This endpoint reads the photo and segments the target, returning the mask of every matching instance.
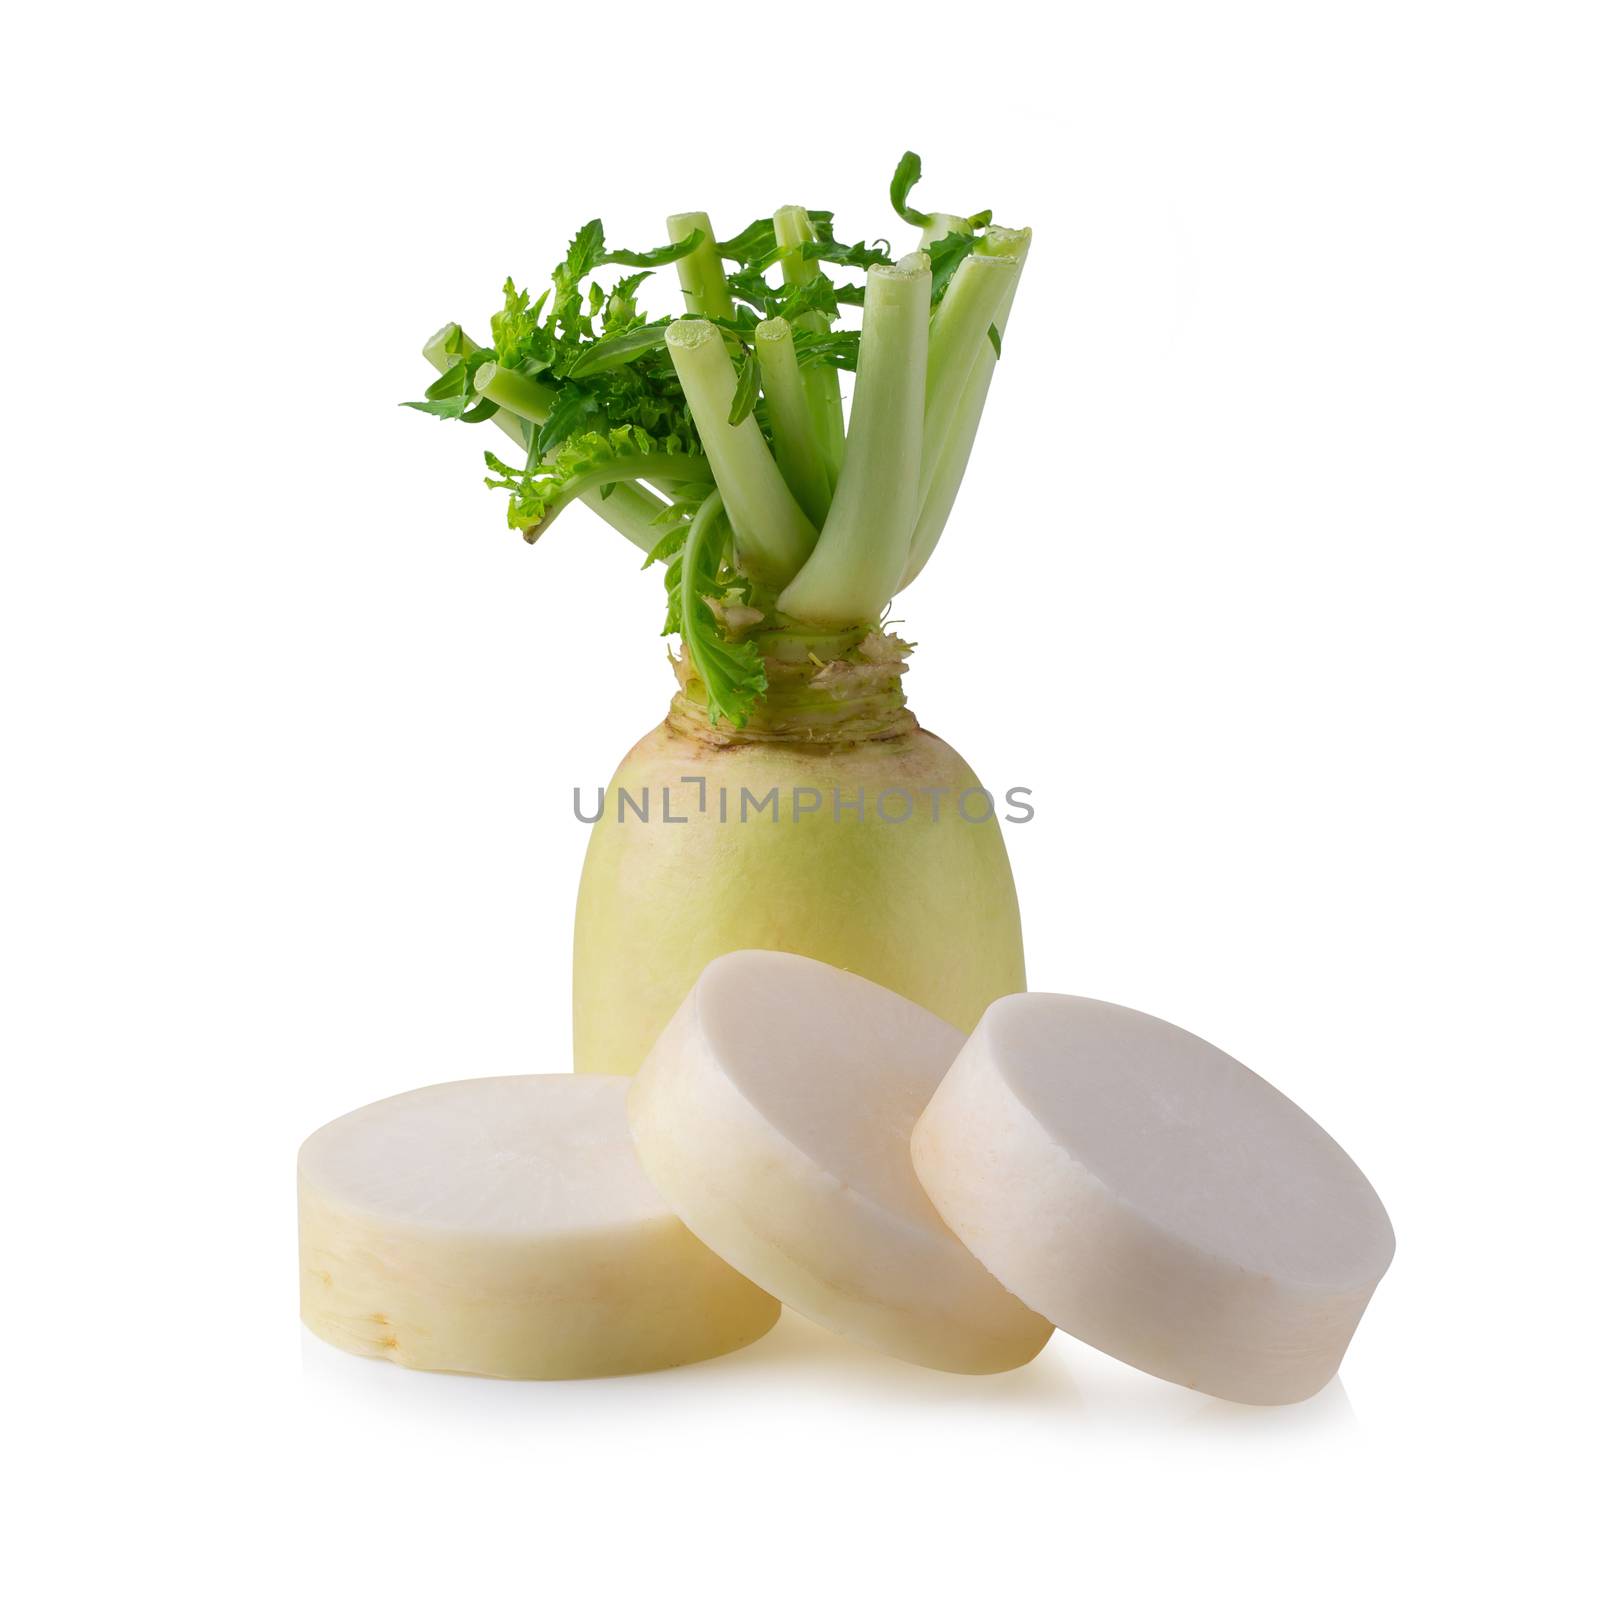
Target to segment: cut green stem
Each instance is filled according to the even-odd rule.
[[[1014,259],[975,253],[961,262],[938,308],[930,331],[919,506],[925,504],[971,374],[983,350],[994,356],[988,331],[1013,293],[1018,267]]]
[[[708,216],[705,212],[688,212],[667,217],[668,238],[675,244],[685,240],[697,229],[702,233],[702,243],[676,263],[679,278],[687,309],[690,314],[715,319],[731,320],[734,315],[733,302]]]
[[[443,373],[464,357],[475,353],[482,347],[462,330],[458,323],[448,323],[432,336],[422,348],[422,354],[436,372]],[[512,440],[526,450],[528,443],[527,435],[518,417],[502,409],[490,419]]]
[[[810,623],[842,624],[875,620],[889,601],[904,570],[917,517],[923,416],[927,374],[931,279],[927,258],[919,253],[891,267],[875,266],[868,272],[857,377],[843,466],[830,512],[814,553],[779,599],[780,611]]]
[[[490,362],[480,366],[473,375],[474,386],[479,394],[500,406],[502,410],[536,425],[542,425],[550,416],[556,397],[554,388],[526,375]]]
[[[842,466],[845,437],[844,414],[838,372],[830,366],[816,366],[805,369],[802,375],[830,495],[837,485]],[[783,253],[780,259],[781,274],[786,283],[803,283],[815,277],[822,270],[818,261],[805,259],[802,252],[805,243],[817,240],[816,229],[805,207],[784,205],[773,217],[775,242]],[[794,325],[804,331],[826,333],[832,326],[831,319],[818,310],[798,316]]]
[[[798,571],[816,543],[817,532],[785,483],[753,414],[732,425],[729,421],[736,385],[735,371],[720,330],[705,320],[679,320],[667,328],[666,343],[705,452],[710,461],[732,529],[741,572],[772,588],[781,587]]]
[[[828,476],[805,383],[796,358],[790,324],[781,317],[760,322],[755,331],[754,343],[778,467],[793,494],[811,521],[820,528],[827,516],[832,486]]]
[[[904,574],[898,587],[903,590],[918,576],[937,546],[955,501],[974,444],[998,358],[991,343],[986,339],[966,380],[919,513]],[[992,321],[998,332],[1004,333],[1031,240],[1031,230],[990,228],[979,247],[980,253],[1001,256],[1014,262],[1017,271],[1011,276],[1009,290]]]
[[[710,482],[712,475],[706,459],[699,455],[653,452],[648,456],[623,455],[594,464],[545,499],[543,516],[535,528],[524,533],[530,542],[546,531],[551,521],[577,498],[606,517],[612,501],[631,493],[660,507],[637,486],[647,467],[649,479],[675,489],[687,484]],[[664,531],[652,510],[649,520],[617,527],[634,544],[648,553],[658,545]],[[624,500],[624,515],[628,515],[627,504]]]

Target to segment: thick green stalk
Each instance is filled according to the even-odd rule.
[[[439,374],[445,372],[458,357],[474,353],[481,347],[455,323],[449,323],[432,336],[423,347],[422,355]],[[526,450],[528,442],[520,421],[516,416],[501,409],[491,420],[514,442]]]
[[[898,587],[904,590],[918,575],[935,549],[953,507],[974,443],[998,358],[992,346],[986,339],[961,392],[961,397],[920,510],[906,567]],[[979,251],[1011,259],[1016,267],[1008,292],[992,321],[998,332],[1004,333],[1031,240],[1031,230],[989,229]]]
[[[557,393],[548,385],[526,375],[493,363],[485,363],[473,375],[474,386],[479,394],[513,415],[536,425],[541,425],[549,418]]]
[[[1018,269],[1016,262],[1006,257],[973,254],[961,262],[935,314],[929,336],[928,376],[919,493],[919,512],[927,500],[932,480],[941,460],[969,378],[982,350],[994,351],[988,331],[1013,293]]]
[[[756,581],[776,589],[789,581],[810,553],[817,539],[816,530],[785,483],[753,415],[747,415],[736,425],[729,422],[737,380],[721,331],[705,320],[680,320],[668,326],[666,344],[724,502],[742,572]]]
[[[755,330],[754,344],[779,471],[807,515],[819,528],[826,519],[831,497],[831,486],[824,463],[803,378],[796,359],[790,323],[780,317],[761,322]]]
[[[734,307],[708,216],[705,212],[688,212],[667,217],[668,237],[674,243],[681,242],[697,229],[703,234],[701,244],[676,263],[681,287],[689,314],[710,318],[732,320]]]
[[[838,372],[828,365],[808,367],[802,374],[830,494],[838,483],[844,454],[845,424]],[[804,206],[784,206],[773,217],[776,245],[784,252],[779,263],[785,283],[799,283],[812,279],[822,270],[819,262],[802,257],[802,245],[816,239],[816,230]],[[813,311],[796,318],[794,326],[808,332],[828,332],[832,321],[822,313]]]
[[[598,489],[584,493],[582,501],[608,524],[637,547],[648,552],[659,541],[663,530],[656,520],[663,504],[647,491],[631,483],[617,483],[604,497]],[[482,348],[454,324],[448,324],[429,340],[421,352],[437,372],[447,370],[455,354],[468,355]],[[519,414],[514,407],[497,400],[501,407],[492,419],[522,450],[531,449],[530,426],[542,423],[550,412],[546,401],[541,415]],[[495,371],[542,390],[536,381],[495,367]]]
[[[544,519],[535,530],[523,533],[532,543],[574,498],[592,506],[599,499],[602,505],[634,486],[641,474],[641,459],[633,455],[624,455],[611,460],[604,460],[586,469],[572,482],[546,499]],[[706,459],[699,454],[659,452],[643,458],[651,462],[654,477],[671,491],[687,484],[711,484],[712,474]],[[640,537],[627,536],[643,550],[653,549],[665,531],[659,524],[640,529]],[[608,488],[611,494],[602,500],[601,491]]]
[[[916,520],[928,349],[931,279],[926,256],[917,254],[891,267],[875,266],[868,272],[857,378],[842,471],[830,512],[814,553],[779,599],[780,611],[809,623],[839,624],[876,620],[892,596],[905,565]]]

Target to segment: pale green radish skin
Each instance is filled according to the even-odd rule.
[[[882,984],[968,1032],[993,1000],[1026,988],[1018,903],[999,821],[963,821],[957,799],[981,785],[970,767],[948,744],[906,719],[912,730],[890,738],[838,744],[784,742],[715,744],[666,723],[651,732],[624,759],[607,791],[603,818],[593,825],[579,892],[574,946],[574,1049],[579,1072],[634,1073],[710,960],[735,950],[755,948],[803,954]],[[778,788],[778,821],[767,811],[738,822],[741,789],[761,798]],[[621,789],[636,797],[651,791],[651,821],[617,813]],[[822,809],[795,816],[794,788],[821,791]],[[835,790],[847,803],[864,792],[864,815],[832,814]],[[660,821],[662,788],[669,789],[675,824]],[[719,821],[718,795],[727,793],[730,821]],[[705,779],[707,810],[698,810],[699,785],[685,779]]]

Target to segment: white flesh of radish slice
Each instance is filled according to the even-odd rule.
[[[377,1102],[324,1126],[304,1143],[299,1154],[301,1309],[311,1331],[343,1349],[415,1367],[511,1378],[560,1378],[628,1373],[692,1362],[733,1350],[766,1333],[779,1315],[779,1304],[712,1254],[684,1228],[646,1179],[634,1154],[625,1115],[626,1078],[545,1074],[446,1083]]]
[[[629,1096],[629,1118],[644,1169],[694,1234],[737,1269],[810,1319],[846,1337],[909,1361],[956,1372],[996,1372],[1030,1361],[1051,1334],[1050,1326],[1003,1289],[944,1226],[915,1178],[907,1145],[911,1129],[963,1041],[963,1034],[913,1003],[864,979],[801,956],[742,950],[711,961],[645,1061]]]
[[[1002,1283],[1064,1330],[1145,1371],[1223,1398],[1261,1404],[1292,1402],[1314,1394],[1332,1377],[1395,1247],[1391,1225],[1377,1194],[1343,1149],[1291,1101],[1231,1057],[1187,1032],[1142,1013],[1088,999],[1029,993],[992,1004],[918,1123],[911,1143],[916,1172],[945,1220]]]

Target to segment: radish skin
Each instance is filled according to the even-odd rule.
[[[709,961],[731,951],[757,947],[809,956],[887,987],[964,1031],[973,1027],[991,1000],[1026,988],[1016,893],[998,820],[964,821],[958,796],[980,789],[978,777],[951,747],[906,719],[911,731],[886,739],[836,744],[783,741],[712,743],[664,723],[639,742],[619,766],[591,834],[579,891],[574,942],[574,1043],[578,1072],[634,1073]],[[776,789],[776,805],[739,822],[741,791],[760,799]],[[651,821],[643,822],[620,801],[620,791],[652,797]],[[663,789],[681,823],[661,819]],[[720,797],[726,796],[731,820],[720,820]]]

